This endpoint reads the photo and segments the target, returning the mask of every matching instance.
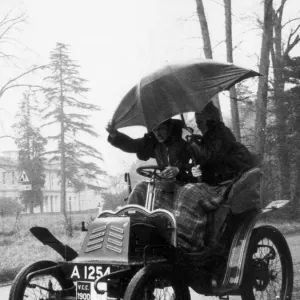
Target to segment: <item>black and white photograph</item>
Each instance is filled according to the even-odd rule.
[[[300,0],[293,0],[0,0],[0,300],[300,300]]]

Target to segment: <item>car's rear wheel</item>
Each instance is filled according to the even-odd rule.
[[[189,290],[187,284],[183,280],[181,276],[175,272],[174,268],[169,265],[165,264],[157,264],[155,265],[150,265],[143,268],[137,272],[130,282],[128,286],[124,296],[124,300],[160,300],[190,300],[190,295]]]
[[[63,275],[58,272],[54,272],[50,270],[43,273],[43,274],[34,276],[28,283],[26,279],[27,275],[33,272],[52,267],[58,265],[54,262],[50,261],[39,261],[32,264],[24,267],[18,274],[13,283],[10,291],[9,300],[41,300],[39,299],[48,300],[54,300],[58,299],[63,300],[71,300],[76,299],[75,294],[75,288],[72,282],[63,277]]]
[[[246,258],[244,275],[241,287],[241,295],[243,300],[255,300],[259,299],[266,300],[286,300],[291,299],[293,287],[293,266],[291,254],[287,243],[283,235],[276,228],[269,226],[260,226],[262,227],[255,228],[252,234]]]

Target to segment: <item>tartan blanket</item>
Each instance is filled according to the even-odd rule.
[[[177,227],[177,245],[187,252],[199,252],[204,245],[204,236],[206,231],[207,215],[208,212],[215,210],[219,207],[223,197],[223,192],[226,187],[217,187],[211,186],[205,183],[196,183],[192,184],[188,184],[181,188],[176,196],[174,211]]]
[[[207,213],[218,208],[223,198],[222,196],[223,190],[227,187],[214,187],[204,183],[195,183],[187,184],[183,186],[177,183],[175,183],[172,193],[166,191],[163,183],[158,182],[156,186],[154,208],[157,209],[159,208],[168,210],[173,214],[176,220],[177,228],[177,246],[188,252],[198,252],[203,246],[203,241],[207,220]],[[128,200],[129,204],[134,204],[145,205],[147,186],[146,182],[141,182],[135,187]]]

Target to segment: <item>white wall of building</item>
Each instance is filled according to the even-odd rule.
[[[17,160],[11,158],[5,157],[0,157],[0,197],[8,197],[20,199],[22,191],[22,184],[18,182],[21,175],[17,168]],[[43,190],[44,201],[43,206],[43,212],[60,212],[60,202],[61,198],[60,193],[60,188],[59,165],[55,164],[45,164],[45,184]],[[77,193],[69,186],[66,191],[67,211],[81,211],[95,208],[102,205],[103,199],[100,193],[87,189]],[[41,207],[35,207],[33,211],[34,213],[38,213],[42,212]],[[29,212],[28,208],[27,212]]]

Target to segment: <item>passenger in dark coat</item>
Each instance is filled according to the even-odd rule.
[[[161,174],[167,181],[175,177],[177,184],[183,184],[193,179],[189,170],[190,168],[188,164],[191,157],[188,148],[187,142],[181,138],[183,125],[181,120],[170,119],[155,127],[152,132],[145,134],[143,138],[133,139],[126,135],[115,130],[111,124],[108,125],[107,130],[109,133],[108,141],[114,146],[128,153],[136,153],[138,158],[145,161],[151,158],[155,158],[159,167],[164,170]],[[129,204],[138,204],[144,206],[145,202],[147,186],[146,183],[142,182],[137,185],[129,196],[128,201]],[[164,208],[164,203],[160,203],[160,208]]]
[[[220,120],[220,114],[218,109],[210,102],[205,108],[202,113],[196,113],[195,116],[198,128],[202,131],[203,135],[198,147],[194,148],[193,147],[195,159],[201,170],[202,181],[210,185],[217,185],[222,182],[229,180],[231,180],[240,174],[248,170],[254,166],[254,158],[246,147],[237,141],[230,129]]]
[[[189,147],[193,153],[194,161],[198,165],[192,168],[192,173],[197,183],[190,183],[181,188],[175,200],[175,210],[174,214],[176,219],[178,243],[183,249],[189,252],[198,252],[203,246],[203,241],[207,219],[207,213],[218,208],[223,198],[223,193],[227,186],[219,184],[225,181],[231,180],[250,169],[254,166],[252,156],[245,146],[237,142],[234,136],[230,130],[220,119],[220,114],[218,109],[210,102],[200,114],[195,115],[198,128],[202,131],[203,135],[198,144]]]

